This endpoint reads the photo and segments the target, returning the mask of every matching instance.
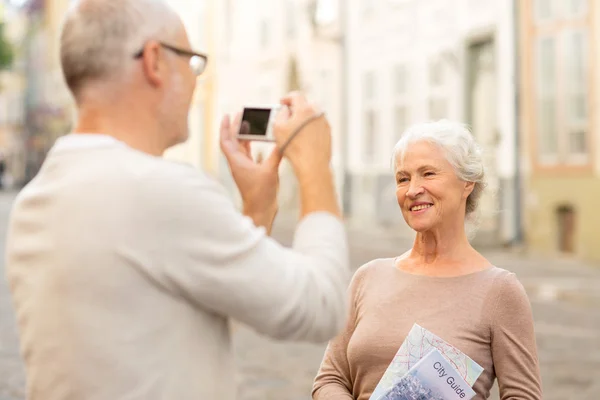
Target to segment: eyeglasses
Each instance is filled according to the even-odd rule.
[[[193,73],[197,76],[199,76],[205,71],[208,60],[208,55],[183,49],[162,42],[158,42],[161,46],[171,51],[180,56],[185,57],[189,57],[189,65]],[[143,48],[133,56],[137,59],[142,57],[144,52],[144,48]]]

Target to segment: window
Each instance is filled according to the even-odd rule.
[[[388,5],[392,8],[396,8],[400,9],[404,7],[410,3],[410,0],[387,0]]]
[[[400,138],[400,137],[407,127],[408,124],[407,107],[405,104],[396,104],[394,112],[394,129],[396,133],[395,139],[393,145],[395,145]]]
[[[432,120],[438,120],[446,118],[448,113],[446,101],[445,99],[436,97],[432,97],[429,101],[428,110],[429,108],[429,118]]]
[[[1,96],[3,97],[0,97],[0,124],[4,124],[8,122],[10,119],[10,106],[11,106],[10,102],[7,102],[5,96]]]
[[[225,0],[225,38],[226,36],[225,42],[229,47],[233,39],[233,17],[234,19],[232,4],[232,0]]]
[[[588,67],[587,56],[588,52],[585,33],[581,31],[566,32],[563,36],[564,46],[566,56],[564,58],[565,62],[566,76],[564,80],[565,86],[567,106],[566,127],[566,133],[568,137],[568,142],[567,149],[570,155],[585,158],[587,151],[587,122],[589,117],[588,104],[588,91],[587,86]]]
[[[404,96],[407,91],[407,70],[406,66],[402,65],[396,65],[394,72],[394,91],[396,96]]]
[[[296,32],[296,26],[295,13],[294,4],[293,0],[285,0],[286,23],[286,34],[288,39],[294,39]]]
[[[364,160],[366,164],[371,164],[375,161],[376,155],[376,140],[375,142],[377,125],[375,110],[373,109],[367,109],[364,116],[365,120],[364,149]]]
[[[14,124],[18,124],[22,116],[21,114],[22,106],[22,102],[18,94],[15,94],[10,97],[10,102],[8,112],[8,122]]]
[[[538,80],[537,84],[538,90],[538,109],[537,113],[539,154],[546,159],[550,157],[556,157],[558,150],[558,141],[557,128],[556,124],[553,120],[556,116],[556,105],[557,101],[555,87],[555,83],[557,78],[556,69],[556,59],[555,40],[551,37],[539,38],[538,50],[537,71]]]
[[[540,163],[545,165],[566,164],[585,164],[589,162],[590,144],[590,117],[589,112],[590,88],[588,60],[589,46],[589,34],[584,22],[572,19],[570,24],[568,17],[566,27],[545,29],[536,39],[536,59],[535,63],[536,89],[535,93],[538,153]],[[564,5],[570,5],[570,10],[576,12],[586,5],[584,1],[565,0]]]
[[[429,77],[430,85],[434,87],[442,85],[443,81],[443,66],[441,60],[436,60],[429,64]]]
[[[319,25],[327,25],[332,23],[336,21],[338,12],[337,5],[335,0],[317,0],[316,11],[315,17],[316,21]]]
[[[552,18],[553,12],[553,6],[554,0],[536,0],[535,8],[536,14],[538,20],[547,20]]]
[[[566,9],[565,14],[570,17],[580,17],[584,15],[587,11],[587,0],[568,0],[563,2]]]
[[[446,84],[447,80],[445,76],[446,71],[443,63],[443,59],[437,57],[429,64],[429,100],[428,104],[429,116],[430,120],[437,120],[448,117],[447,94]]]
[[[409,122],[409,106],[410,102],[408,96],[408,80],[409,78],[407,65],[396,65],[393,71],[393,113],[393,132],[391,145],[394,146],[400,138],[402,134],[406,129]]]
[[[369,101],[370,102],[374,100],[375,94],[375,77],[373,72],[369,72],[365,74],[364,87],[364,92],[363,90],[365,100]]]
[[[270,35],[269,29],[270,25],[266,18],[263,18],[260,23],[259,32],[260,47],[264,48],[268,47],[269,43]]]
[[[567,18],[572,18],[584,16],[587,11],[587,4],[588,0],[535,0],[535,8],[536,20],[539,22],[555,21]]]
[[[364,120],[363,147],[364,151],[363,155],[365,163],[372,164],[376,158],[376,151],[377,147],[376,142],[376,133],[378,126],[375,101],[376,97],[376,82],[374,72],[370,71],[370,72],[365,73],[363,87],[364,111],[363,116]]]
[[[364,17],[368,17],[372,15],[374,12],[374,3],[376,3],[376,1],[372,0],[361,0],[361,3],[362,13]],[[342,0],[340,1],[344,1],[346,0]]]

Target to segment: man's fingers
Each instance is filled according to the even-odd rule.
[[[285,96],[281,99],[281,104],[293,109],[300,108],[302,108],[307,102],[306,98],[302,93],[295,91],[296,92],[292,92]]]
[[[251,142],[247,140],[242,140],[238,143],[240,143],[240,148],[244,155],[251,159]]]
[[[293,120],[296,122],[303,120],[319,113],[318,108],[315,104],[310,103],[306,97],[301,93],[297,92],[293,92],[281,99],[281,103],[285,106],[287,106],[289,114],[288,115],[287,120]],[[284,123],[283,119],[276,120],[277,122]]]
[[[239,132],[242,118],[242,113],[240,112],[236,112],[234,118],[233,117],[233,122],[231,126],[231,129],[233,137],[235,137],[238,133]]]
[[[251,145],[250,141],[246,140],[241,140],[237,139],[237,136],[240,131],[242,124],[242,112],[237,112],[234,117],[234,121],[230,130],[232,136],[236,142],[241,153],[243,153],[246,157],[251,158]]]
[[[220,129],[220,145],[221,149],[225,156],[229,159],[230,154],[235,148],[235,144],[231,141],[230,119],[228,115],[225,115],[222,119]]]
[[[279,110],[276,115],[275,119],[275,123],[278,124],[285,123],[291,116],[290,108],[284,105]]]

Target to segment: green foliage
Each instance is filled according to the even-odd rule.
[[[11,67],[14,59],[14,50],[11,44],[7,40],[5,34],[5,27],[4,23],[0,23],[0,70],[7,69]]]

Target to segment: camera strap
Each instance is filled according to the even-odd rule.
[[[281,155],[283,155],[285,150],[291,142],[302,130],[305,127],[312,122],[324,116],[324,112],[320,112],[320,113],[314,115],[306,119],[301,125],[296,128],[287,140],[280,149],[279,151]]]

